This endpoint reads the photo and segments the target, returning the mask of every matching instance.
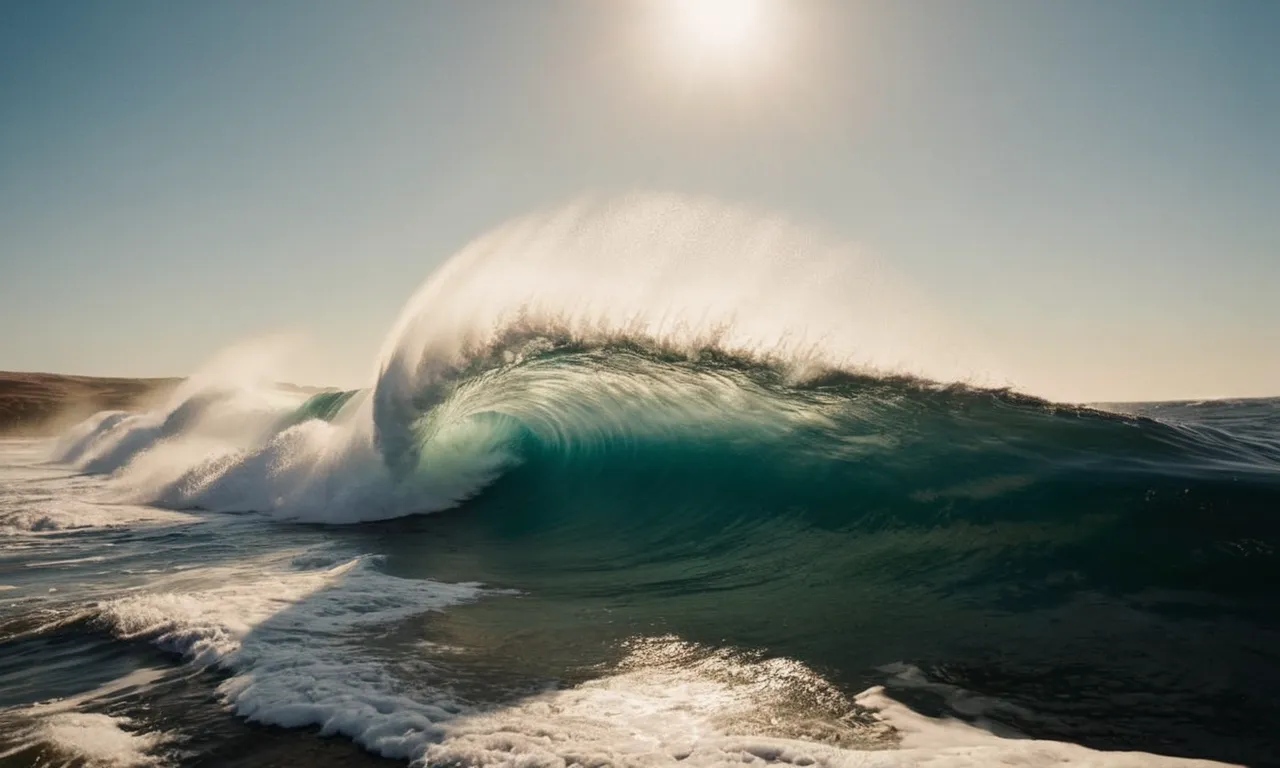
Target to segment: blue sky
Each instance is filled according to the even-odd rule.
[[[590,194],[649,189],[704,195],[780,213],[866,248],[905,275],[938,309],[1007,360],[1025,389],[1063,399],[1132,399],[1280,394],[1280,50],[1280,2],[959,0],[946,2],[784,0],[788,47],[766,75],[680,76],[662,57],[644,0],[476,0],[472,2],[9,2],[0,11],[0,368],[134,376],[188,373],[221,346],[250,335],[287,328],[312,336],[324,355],[300,376],[341,384],[361,384],[402,303],[431,270],[466,242],[510,217]]]

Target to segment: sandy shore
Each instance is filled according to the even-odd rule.
[[[168,395],[183,380],[176,378],[145,379],[89,377],[44,373],[9,372],[0,371],[0,435],[41,435],[54,434],[66,426],[99,410],[112,409],[136,409],[145,407]]]

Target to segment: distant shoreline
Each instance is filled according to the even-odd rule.
[[[46,436],[55,434],[75,422],[101,410],[140,410],[170,395],[184,379],[180,378],[126,378],[81,376],[46,373],[0,371],[0,436]]]

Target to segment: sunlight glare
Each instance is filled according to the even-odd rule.
[[[746,69],[750,64],[758,63],[768,45],[771,29],[770,0],[667,0],[669,33],[682,58],[699,66],[729,69]]]
[[[721,55],[741,54],[759,40],[765,29],[765,16],[762,0],[686,0],[678,4],[680,20],[691,43]]]

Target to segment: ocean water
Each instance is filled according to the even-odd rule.
[[[268,384],[270,348],[251,345],[218,358],[154,412],[99,414],[55,439],[0,442],[0,765],[520,765],[1131,766],[1280,764],[1280,400],[1066,406],[960,376],[969,348],[944,334],[885,274],[784,224],[705,203],[662,198],[577,208],[518,221],[478,240],[429,278],[386,339],[369,387],[308,397]]]

